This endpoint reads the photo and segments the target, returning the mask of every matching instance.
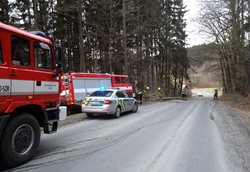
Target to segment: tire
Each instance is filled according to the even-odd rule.
[[[0,155],[1,162],[4,166],[9,167],[14,167],[20,165],[29,161],[34,155],[38,146],[39,146],[40,138],[40,127],[38,122],[35,117],[30,114],[26,113],[21,113],[14,117],[8,122],[7,127],[4,132],[2,137],[2,141],[0,146],[0,150],[1,154]]]
[[[94,115],[90,113],[86,113],[87,117],[89,118],[93,118],[94,116]]]
[[[134,113],[136,113],[138,110],[138,103],[134,103],[134,105],[132,111]]]
[[[114,112],[114,117],[117,118],[119,118],[121,113],[121,108],[118,106],[116,109],[115,114]]]

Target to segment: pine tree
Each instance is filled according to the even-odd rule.
[[[9,19],[10,21],[9,17],[8,12],[9,14],[10,8],[10,7],[8,3],[8,0],[2,0],[2,2],[0,4],[0,22],[8,23],[10,22]]]

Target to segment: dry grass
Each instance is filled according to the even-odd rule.
[[[243,112],[249,116],[250,116],[250,96],[246,97],[241,96],[243,95],[233,94],[235,95],[224,95],[220,97],[220,100],[224,101],[226,105],[227,105],[236,110]]]

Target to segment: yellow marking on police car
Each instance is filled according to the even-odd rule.
[[[124,100],[116,100],[116,102],[120,105],[123,110],[125,110],[125,107]]]
[[[91,98],[85,98],[85,101],[84,99],[83,104],[86,104],[84,105],[88,104],[88,103],[90,99]]]
[[[86,98],[83,102],[84,105],[85,103],[85,105],[89,102],[90,98]]]

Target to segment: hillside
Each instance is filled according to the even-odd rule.
[[[188,56],[190,60],[190,65],[191,67],[188,72],[192,83],[193,88],[194,87],[199,87],[203,88],[210,87],[221,87],[221,83],[220,81],[221,77],[221,73],[218,61],[218,55],[216,51],[215,50],[215,44],[205,44],[201,45],[195,46],[188,48],[187,47],[188,55]]]

